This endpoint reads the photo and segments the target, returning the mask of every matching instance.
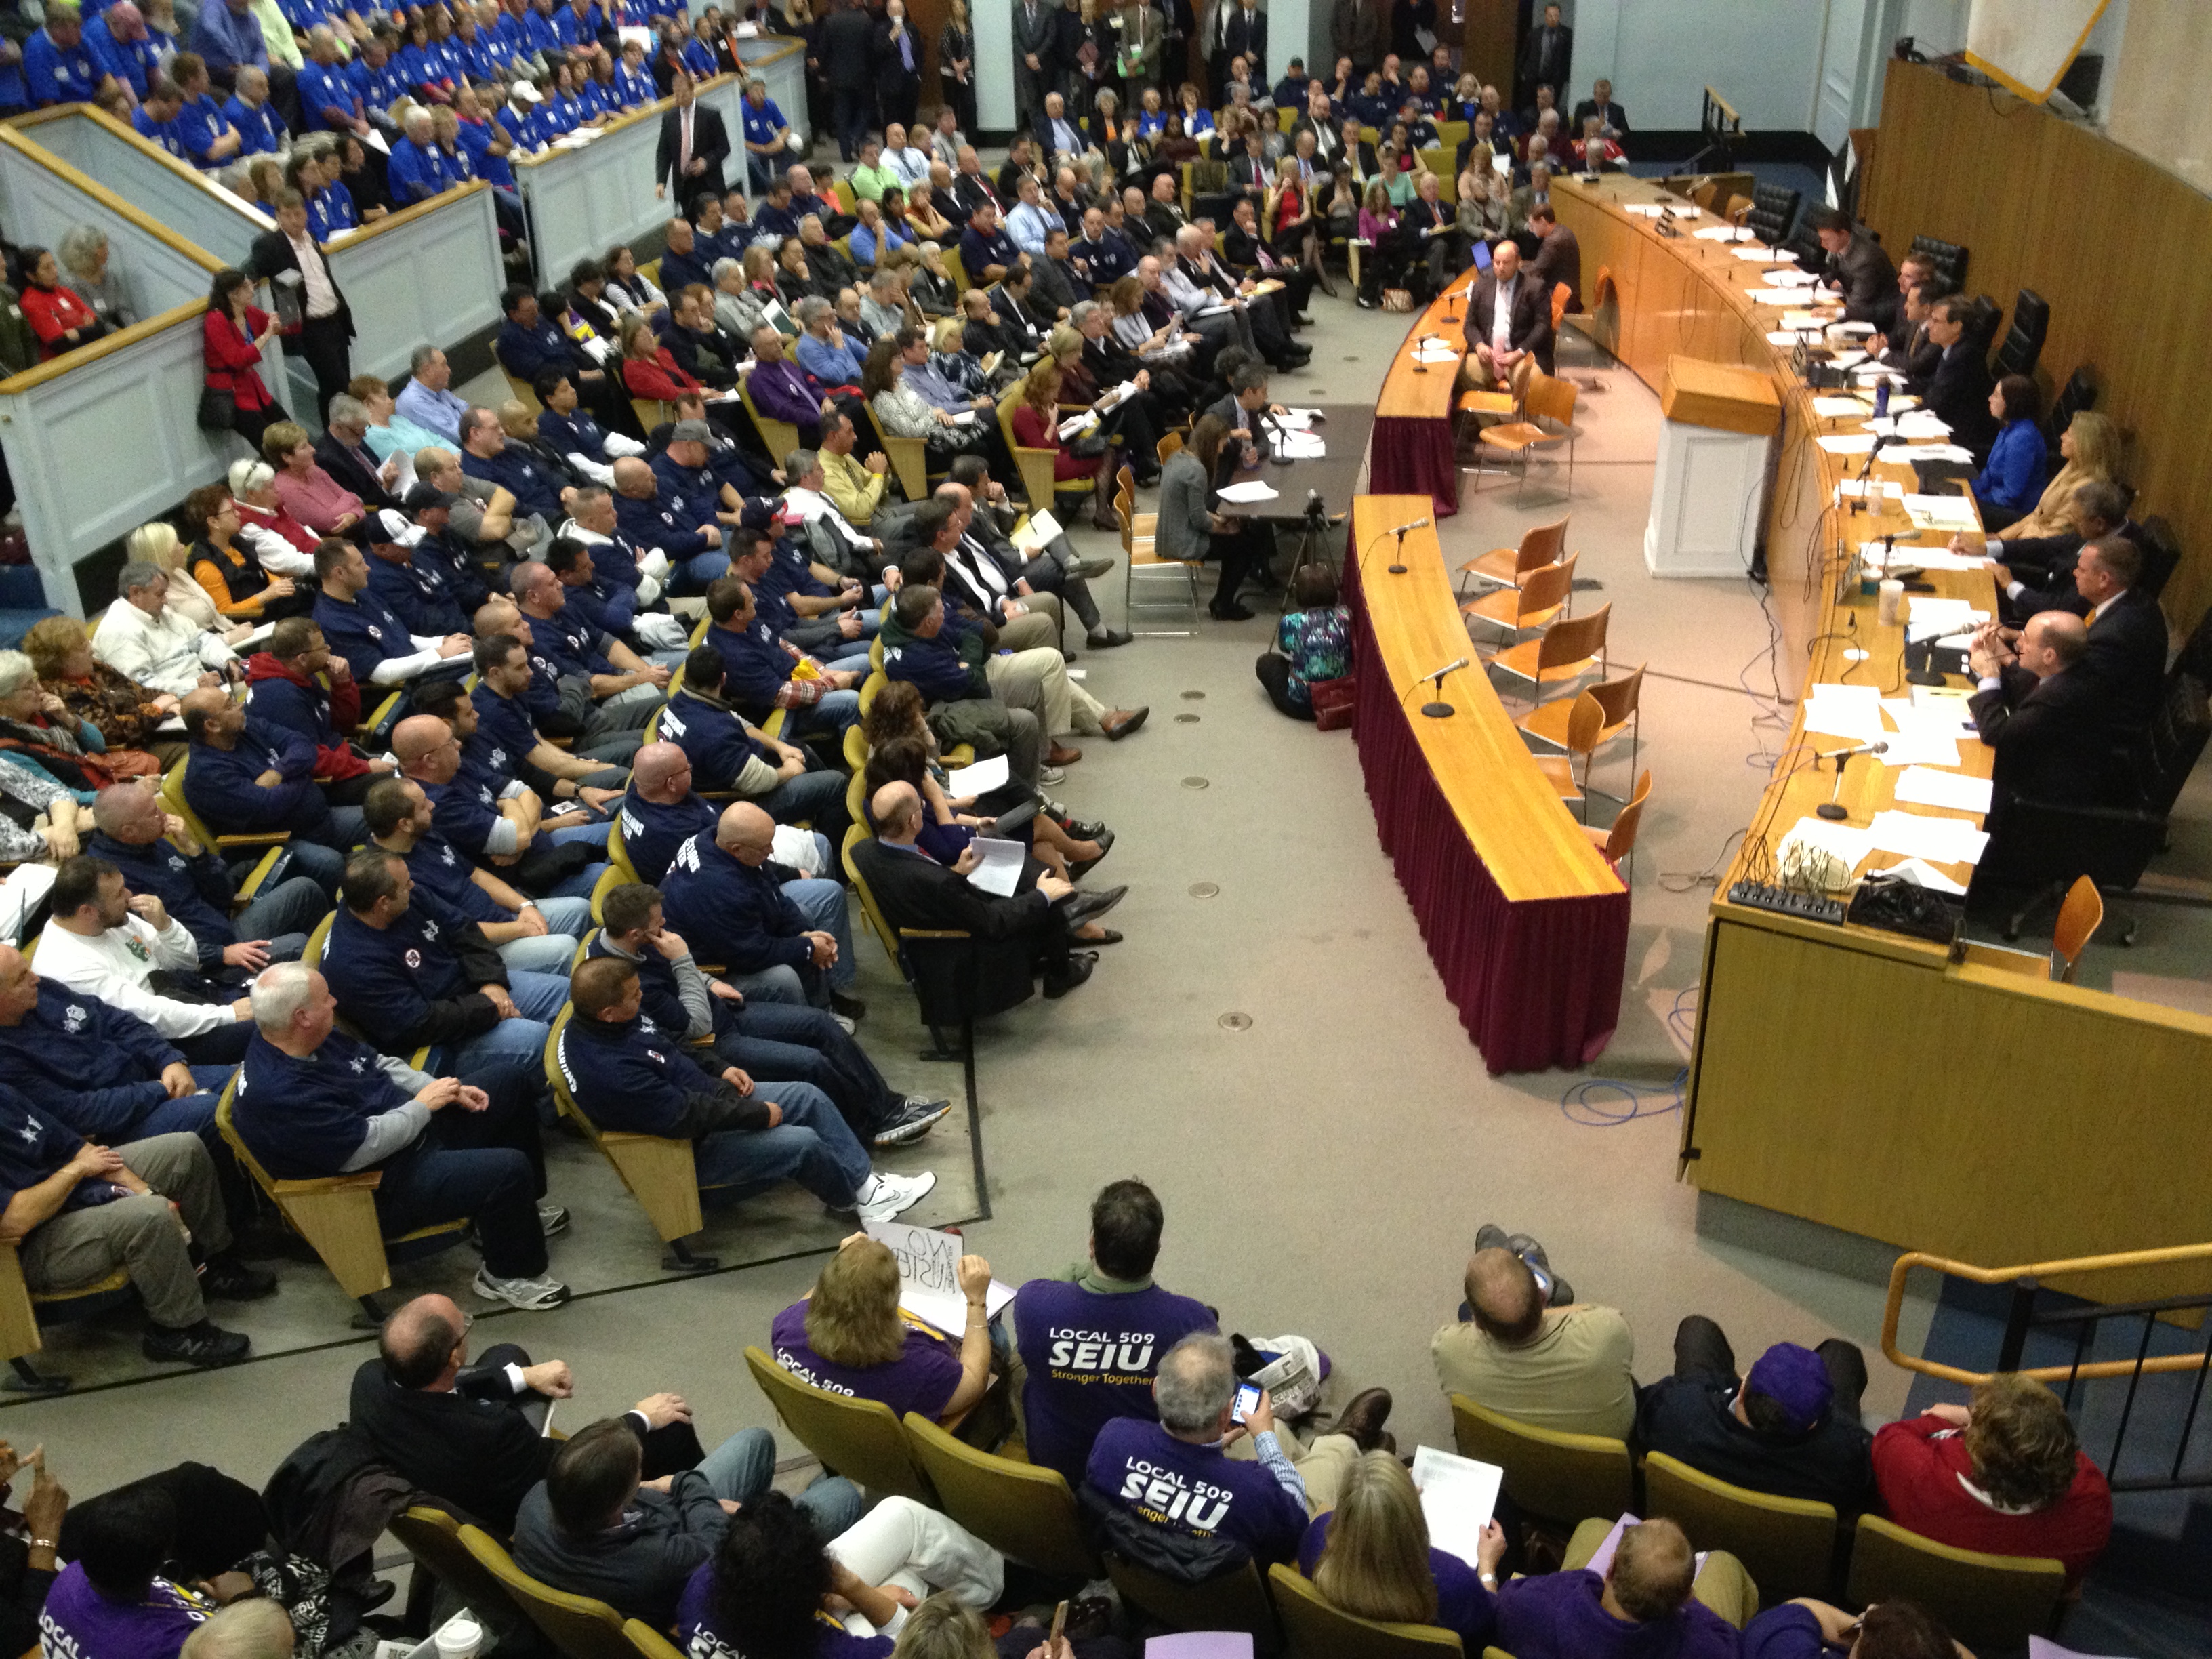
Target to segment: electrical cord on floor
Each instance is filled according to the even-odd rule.
[[[1682,1110],[1689,1070],[1686,1066],[1664,1086],[1611,1078],[1589,1078],[1569,1086],[1561,1096],[1562,1114],[1571,1122],[1585,1127],[1613,1127],[1636,1121],[1665,1115]],[[1694,1013],[1683,1005],[1698,995],[1698,987],[1693,986],[1679,992],[1664,1020],[1671,1036],[1687,1048],[1694,1030]]]
[[[1656,880],[1663,890],[1677,894],[1689,892],[1701,885],[1716,884],[1729,860],[1732,849],[1747,830],[1741,828],[1730,832],[1711,863],[1702,870],[1690,872],[1662,871]]]

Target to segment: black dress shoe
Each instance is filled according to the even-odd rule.
[[[1110,830],[1104,830],[1093,839],[1100,848],[1099,853],[1093,858],[1069,863],[1069,880],[1079,881],[1098,865],[1110,851],[1114,843],[1114,836]]]
[[[1096,960],[1095,953],[1076,952],[1071,956],[1066,969],[1058,975],[1047,975],[1044,983],[1044,996],[1049,1000],[1058,1000],[1091,977]]]
[[[1080,841],[1098,841],[1103,836],[1110,840],[1112,833],[1103,822],[1077,820],[1068,817],[1062,817],[1058,819],[1061,828],[1071,838]]]
[[[1249,620],[1255,615],[1253,611],[1232,601],[1225,606],[1216,605],[1209,606],[1209,613],[1214,619],[1226,622]]]
[[[833,989],[830,999],[831,1012],[857,1021],[866,1014],[866,1006],[864,1000],[842,991]]]
[[[1092,890],[1074,893],[1059,901],[1059,908],[1067,926],[1073,928],[1100,917],[1115,907],[1127,895],[1128,888],[1124,884],[1110,888]]]
[[[1128,631],[1109,629],[1103,629],[1091,633],[1086,639],[1085,647],[1094,650],[1117,647],[1133,642],[1133,636]]]
[[[1376,1449],[1384,1439],[1383,1427],[1392,1407],[1392,1396],[1387,1389],[1373,1388],[1356,1395],[1337,1415],[1331,1431],[1350,1436],[1363,1452]]]
[[[1097,947],[1121,943],[1124,937],[1119,931],[1103,927],[1097,936],[1079,935],[1077,941],[1087,946]]]

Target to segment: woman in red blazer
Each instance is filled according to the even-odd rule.
[[[266,427],[290,417],[268,390],[258,374],[262,349],[280,333],[278,320],[251,304],[255,285],[252,278],[240,270],[226,268],[215,276],[204,322],[205,386],[211,390],[230,392],[236,405],[232,427],[258,453]]]
[[[651,325],[641,317],[635,319],[624,331],[622,369],[624,384],[632,398],[674,402],[686,394],[703,390],[699,382],[678,366],[671,353],[660,344]]]
[[[21,251],[21,264],[27,275],[20,301],[21,310],[40,343],[42,362],[100,338],[108,331],[107,326],[85,301],[62,284],[58,263],[50,250],[28,246]]]

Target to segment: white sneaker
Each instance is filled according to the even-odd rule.
[[[479,1267],[471,1285],[475,1294],[484,1300],[501,1302],[523,1310],[546,1310],[561,1305],[571,1298],[570,1287],[549,1277],[501,1279],[490,1274],[487,1268]]]
[[[878,1172],[873,1174],[855,1196],[854,1211],[862,1221],[890,1220],[921,1200],[934,1188],[936,1176],[927,1171],[908,1177]]]

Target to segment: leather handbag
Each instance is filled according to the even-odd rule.
[[[204,386],[196,413],[196,424],[201,430],[222,431],[234,429],[237,401],[232,391]]]

